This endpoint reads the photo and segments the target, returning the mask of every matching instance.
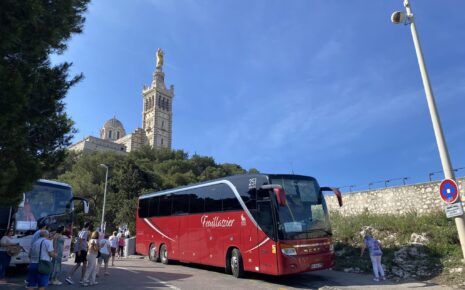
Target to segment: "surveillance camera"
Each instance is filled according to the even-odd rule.
[[[392,23],[397,24],[403,23],[405,19],[405,14],[402,12],[400,11],[396,11],[392,13],[391,18]]]

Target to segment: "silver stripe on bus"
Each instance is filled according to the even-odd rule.
[[[36,181],[38,182],[45,183],[53,185],[57,185],[70,188],[72,187],[68,184],[60,182],[54,181],[44,179],[40,179]]]
[[[237,190],[235,186],[228,180],[219,180],[221,181],[216,181],[187,187],[171,190],[145,195],[140,197],[139,199],[144,199],[159,196],[167,195],[167,194],[179,192],[184,191],[191,189],[193,189],[205,187],[211,185],[220,184],[222,183],[228,185],[233,191],[236,197],[249,218],[255,226],[261,230],[262,230],[251,214]]]
[[[169,237],[163,233],[148,220],[149,219],[144,218],[144,221],[152,228],[157,232],[168,239],[174,242],[175,242],[175,240]]]
[[[306,244],[298,245],[294,245],[292,246],[296,248],[307,247],[322,246],[326,245],[330,245],[330,243],[328,242],[322,242],[324,243],[320,243]]]
[[[258,248],[264,244],[271,239],[268,237],[259,244],[251,249],[250,249],[245,252],[250,252]]]

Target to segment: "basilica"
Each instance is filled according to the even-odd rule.
[[[79,152],[112,151],[124,154],[135,150],[147,144],[153,148],[167,148],[171,149],[172,139],[172,104],[174,96],[174,87],[172,84],[168,89],[165,85],[163,67],[164,55],[163,51],[159,48],[157,54],[156,71],[153,73],[152,82],[149,86],[144,85],[142,91],[143,104],[142,115],[142,128],[137,128],[131,133],[127,135],[122,123],[114,117],[107,121],[101,129],[99,137],[89,136],[78,142],[70,146],[68,149]]]

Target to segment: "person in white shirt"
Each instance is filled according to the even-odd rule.
[[[51,261],[51,258],[56,256],[53,247],[52,241],[48,239],[50,233],[46,230],[41,230],[39,239],[32,245],[29,255],[30,255],[30,264],[28,269],[27,288],[31,290],[39,286],[39,290],[44,290],[48,286],[49,278],[49,274],[40,274],[38,271],[39,260]]]
[[[98,236],[98,232],[96,231],[92,233],[90,241],[88,243],[88,249],[89,249],[87,257],[88,265],[86,272],[84,276],[84,281],[83,285],[88,286],[97,285],[96,279],[97,269],[97,256],[99,251]]]
[[[6,282],[5,278],[6,272],[11,260],[11,256],[8,254],[8,250],[10,246],[16,245],[13,240],[12,237],[14,233],[14,229],[11,229],[1,238],[0,243],[0,284],[5,284]]]
[[[104,275],[109,275],[108,270],[108,263],[111,251],[111,245],[108,239],[109,238],[108,234],[105,234],[104,238],[99,241],[100,251],[100,256],[98,259],[98,271],[97,276],[99,276],[100,272],[100,267],[103,260],[104,266]]]
[[[110,236],[109,240],[111,248],[111,256],[112,266],[114,266],[114,261],[116,253],[118,246],[118,240],[117,233],[118,232],[114,231],[112,236]]]

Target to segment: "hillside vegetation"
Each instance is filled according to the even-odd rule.
[[[438,283],[452,285],[465,285],[465,267],[461,261],[463,257],[454,220],[446,218],[445,214],[441,211],[425,215],[419,215],[413,212],[402,216],[390,215],[377,215],[366,213],[355,216],[345,217],[333,212],[331,216],[336,245],[337,265],[336,269],[348,272],[362,272],[371,273],[371,263],[368,255],[360,256],[360,248],[363,241],[361,231],[370,227],[375,238],[381,241],[383,248],[383,257],[382,262],[389,278],[395,280],[409,278],[424,280],[432,280]]]
[[[85,221],[91,221],[96,228],[100,223],[100,219],[102,215],[103,195],[105,183],[105,169],[99,164],[106,164],[109,168],[108,185],[106,201],[105,215],[107,233],[117,229],[119,225],[127,225],[133,234],[135,230],[135,225],[137,202],[138,197],[142,194],[176,187],[231,175],[247,173],[257,173],[256,169],[246,170],[236,164],[227,163],[219,164],[211,157],[194,154],[190,156],[182,150],[156,149],[145,147],[126,155],[122,155],[111,152],[95,152],[88,154],[76,154],[70,151],[63,165],[48,173],[44,178],[53,179],[68,183],[72,186],[75,195],[89,199],[91,207],[88,215],[82,214],[82,210],[77,209],[76,223],[78,227]]]

